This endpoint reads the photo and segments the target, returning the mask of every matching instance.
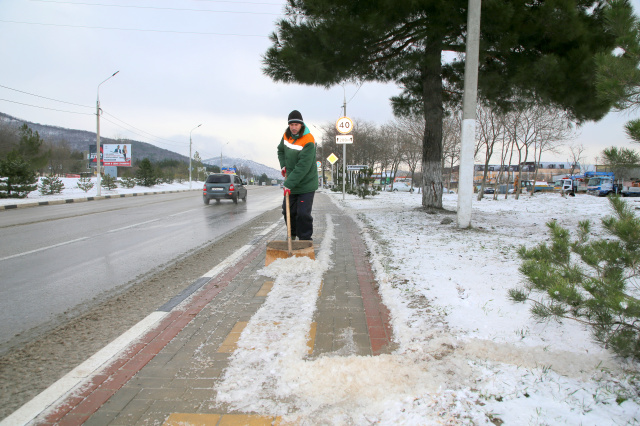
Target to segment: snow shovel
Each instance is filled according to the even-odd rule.
[[[265,266],[280,258],[288,258],[293,256],[300,257],[308,257],[315,260],[315,254],[312,241],[308,240],[300,240],[292,241],[291,236],[289,194],[285,195],[286,212],[287,234],[287,241],[272,241],[267,243],[267,248]]]

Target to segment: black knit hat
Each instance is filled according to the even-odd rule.
[[[288,124],[294,123],[298,123],[303,124],[303,120],[302,116],[300,112],[296,110],[294,110],[289,114],[288,119]]]

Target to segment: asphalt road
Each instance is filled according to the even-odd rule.
[[[120,198],[88,202],[0,211],[0,335],[0,346],[8,342],[28,330],[45,326],[60,316],[80,312],[103,299],[127,288],[198,249],[222,239],[227,234],[249,224],[250,220],[267,211],[279,208],[281,201],[281,189],[270,187],[249,187],[247,202],[240,201],[236,205],[230,200],[204,205],[199,191]]]

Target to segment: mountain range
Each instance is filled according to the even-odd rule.
[[[78,130],[48,125],[44,125],[19,119],[0,112],[0,124],[15,127],[21,127],[24,123],[33,131],[38,133],[42,139],[49,143],[56,144],[66,142],[71,150],[83,152],[89,150],[89,145],[96,145],[96,132]],[[155,162],[167,159],[189,162],[189,157],[145,142],[127,139],[114,139],[101,136],[101,144],[119,144],[126,143],[131,144],[134,159],[148,158]],[[247,159],[230,157],[222,157],[222,167],[247,167],[257,176],[265,174],[271,179],[281,178],[280,171],[268,166]],[[203,160],[205,164],[220,166],[220,157]]]

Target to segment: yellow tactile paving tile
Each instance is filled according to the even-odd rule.
[[[237,347],[237,343],[242,332],[246,326],[247,326],[248,322],[237,322],[232,329],[218,349],[217,352],[220,353],[233,353]],[[314,349],[317,325],[315,322],[312,322],[310,326],[309,334],[307,342],[307,346],[309,347],[308,354],[312,354]]]
[[[231,331],[227,336],[221,345],[218,349],[218,353],[232,353],[237,347],[237,343],[242,332],[246,326],[247,326],[248,322],[237,322]]]
[[[202,426],[217,425],[222,417],[220,414],[210,414],[172,413],[163,424],[165,426]]]
[[[260,289],[256,294],[255,296],[258,297],[266,297],[271,289],[273,288],[274,282],[272,281],[266,281]],[[322,280],[319,289],[318,294],[320,297],[322,290],[323,282]]]
[[[277,426],[298,425],[298,421],[289,422],[285,422],[278,416],[253,415],[241,414],[220,414],[172,413],[169,417],[163,424],[163,426],[256,426],[270,425]]]
[[[163,425],[166,426],[264,426],[292,424],[293,423],[285,423],[281,421],[280,417],[272,416],[237,414],[220,414],[172,413]]]
[[[239,414],[229,414],[223,415],[218,425],[219,426],[269,426],[279,424],[279,422],[277,418],[273,416],[249,415]]]
[[[308,354],[312,354],[314,349],[316,333],[317,325],[315,322],[312,322],[310,327],[309,336],[307,343],[308,348],[309,346]]]
[[[274,282],[272,281],[266,281],[260,289],[256,294],[256,297],[266,297],[271,289],[272,289]]]

